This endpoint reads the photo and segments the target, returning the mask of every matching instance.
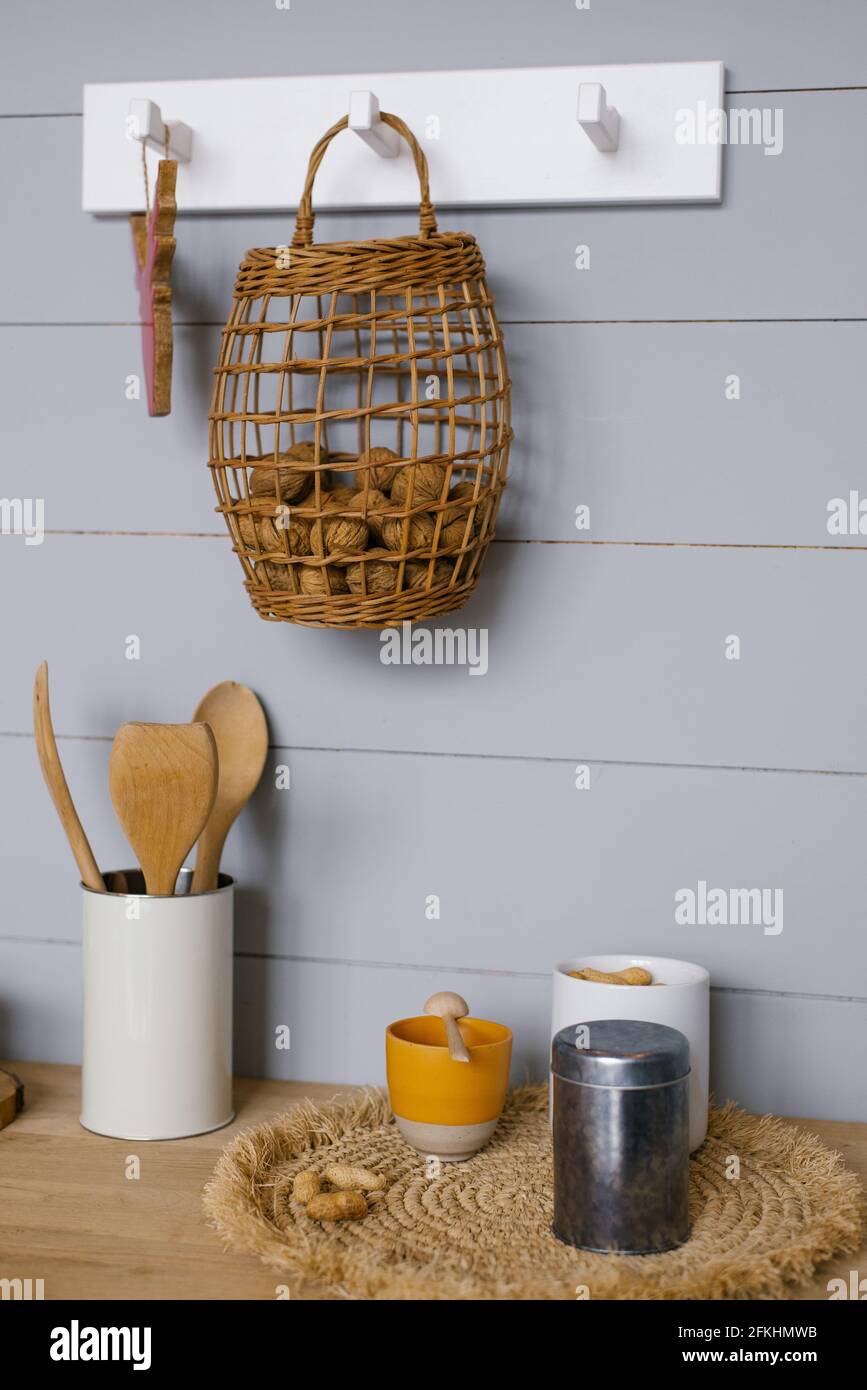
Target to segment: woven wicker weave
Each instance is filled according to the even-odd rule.
[[[379,627],[436,616],[460,607],[474,589],[494,527],[508,461],[510,385],[502,339],[477,242],[468,233],[438,233],[429,194],[427,161],[412,133],[399,118],[384,112],[380,118],[403,136],[412,150],[421,190],[419,236],[313,245],[313,181],[330,141],[349,124],[345,117],[326,133],[312,152],[291,246],[249,250],[239,269],[230,317],[223,332],[212,406],[209,460],[219,503],[242,564],[251,601],[262,618],[333,627]]]

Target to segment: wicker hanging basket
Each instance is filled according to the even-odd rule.
[[[312,187],[329,142],[349,124],[345,117],[328,131],[312,152],[291,246],[250,250],[241,264],[215,373],[209,460],[219,503],[240,560],[251,602],[264,619],[338,628],[379,627],[442,615],[463,605],[477,583],[505,482],[511,430],[509,422],[510,387],[503,343],[477,242],[467,233],[439,233],[430,200],[426,159],[410,130],[398,117],[383,112],[381,119],[402,135],[411,148],[421,187],[419,236],[313,245]]]

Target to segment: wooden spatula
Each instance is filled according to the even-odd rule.
[[[453,1061],[470,1063],[470,1056],[456,1020],[469,1014],[469,1006],[463,998],[454,992],[442,991],[431,996],[425,1003],[424,1012],[441,1018],[444,1024],[450,1057]]]
[[[144,874],[146,893],[153,895],[173,895],[179,870],[206,823],[214,803],[218,778],[218,756],[213,734],[207,724],[162,724],[126,723],[115,736],[109,763],[109,787],[114,810]]]
[[[44,778],[71,848],[84,886],[95,892],[106,892],[105,883],[97,865],[88,840],[76,811],[60,761],[53,729],[49,703],[47,662],[42,662],[36,673],[33,697],[33,711],[35,742]]]
[[[192,892],[209,892],[217,887],[220,861],[226,837],[232,824],[251,796],[261,777],[268,749],[268,729],[262,706],[253,692],[238,682],[226,681],[216,686],[203,697],[194,714],[194,720],[206,723],[213,732],[218,752],[219,772],[217,793],[213,808],[199,841],[192,887]]]

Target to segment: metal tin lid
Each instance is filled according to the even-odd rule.
[[[681,1032],[668,1026],[650,1022],[630,1020],[597,1020],[568,1026],[558,1032],[552,1043],[552,1072],[558,1077],[581,1084],[617,1088],[634,1088],[668,1084],[686,1076],[690,1069],[688,1040]]]

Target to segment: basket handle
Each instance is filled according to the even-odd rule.
[[[312,246],[314,217],[312,206],[312,192],[314,180],[329,145],[337,134],[348,127],[349,117],[345,116],[328,130],[315,146],[311,154],[305,183],[296,218],[296,225],[292,243],[295,248]],[[390,113],[380,112],[380,120],[398,132],[410,147],[420,183],[419,234],[422,239],[426,239],[438,229],[433,206],[430,200],[428,165],[425,155],[412,132],[402,119]]]

